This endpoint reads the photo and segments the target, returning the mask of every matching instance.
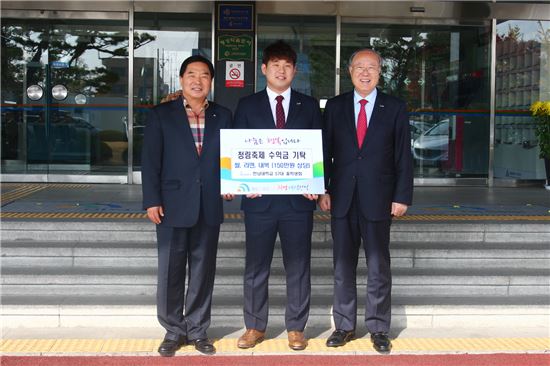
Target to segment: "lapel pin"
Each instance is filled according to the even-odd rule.
[[[216,114],[213,114],[213,117],[216,117]]]
[[[301,102],[296,102],[297,107],[298,106],[301,105]]]
[[[385,106],[384,105],[380,105],[380,108],[384,108]]]

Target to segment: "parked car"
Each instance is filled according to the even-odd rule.
[[[26,125],[27,159],[28,163],[35,164],[51,163],[66,164],[89,164],[97,160],[99,156],[99,130],[84,118],[70,114],[64,111],[53,111],[50,117],[51,122],[47,125],[45,122],[45,113],[28,113],[25,117]]]
[[[410,129],[411,135],[411,139],[414,140],[417,138],[429,129],[434,126],[434,124],[430,122],[423,121],[409,120]]]
[[[423,133],[416,139],[412,143],[412,150],[415,161],[422,162],[423,165],[429,165],[438,166],[440,162],[448,160],[449,136],[449,119],[444,119]]]

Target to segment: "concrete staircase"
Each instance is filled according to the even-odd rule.
[[[397,328],[408,327],[434,328],[445,327],[547,327],[550,319],[550,225],[543,223],[520,224],[507,222],[476,223],[397,221],[392,225],[393,309],[393,326]],[[60,327],[83,326],[112,327],[157,326],[155,311],[156,269],[156,251],[154,226],[144,221],[119,222],[113,221],[3,221],[2,226],[2,313],[4,327]],[[228,222],[222,226],[214,294],[212,327],[242,327],[242,277],[244,265],[244,225],[240,222]],[[330,312],[332,300],[332,246],[329,223],[315,222],[312,255],[312,303],[309,327],[327,329],[331,326]],[[270,284],[270,325],[284,329],[285,282],[280,249],[276,247]],[[359,320],[362,320],[366,277],[363,252],[358,271]]]

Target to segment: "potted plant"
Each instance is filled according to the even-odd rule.
[[[536,123],[535,133],[538,140],[540,151],[539,157],[544,159],[546,174],[546,181],[545,188],[550,191],[550,101],[537,101],[531,105],[530,110]]]

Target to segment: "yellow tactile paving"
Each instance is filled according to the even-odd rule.
[[[316,213],[315,212],[314,217],[315,219],[329,221],[330,219],[330,214]]]
[[[100,339],[58,339],[53,345],[49,352],[54,353],[100,353],[103,345],[106,340]]]
[[[77,183],[73,184],[61,183],[47,183],[46,185],[48,189],[85,189],[91,187],[91,185],[89,184],[85,184]]]
[[[158,347],[159,341],[155,339],[109,339],[104,341],[101,350],[102,353],[118,353],[141,352],[151,352],[155,351]]]
[[[102,212],[98,213],[62,212],[1,212],[0,219],[110,219],[146,219],[146,213],[108,213]],[[550,210],[548,215],[421,215],[411,214],[394,219],[400,221],[550,221]],[[14,188],[1,195],[1,201],[3,205],[46,189],[50,190],[63,189],[85,189],[92,186],[88,184],[45,183],[32,183],[28,184],[14,183],[2,183],[9,188]],[[318,212],[314,214],[315,220],[324,221],[330,221],[330,214]],[[240,220],[244,219],[242,213],[225,213],[225,219]]]
[[[30,195],[36,192],[41,191],[46,189],[50,190],[61,189],[83,189],[91,187],[89,184],[65,184],[59,183],[57,184],[53,183],[43,184],[45,183],[28,184],[24,184],[12,183],[10,184],[2,183],[8,187],[15,187],[14,189],[2,194],[0,200],[2,205],[6,204]]]
[[[460,352],[550,352],[550,338],[407,338],[403,339],[399,338],[393,341],[393,352],[403,353],[416,352],[452,353]],[[157,339],[11,339],[2,341],[0,348],[1,353],[19,353],[95,353],[99,354],[136,353],[155,353],[161,340]],[[218,354],[272,354],[293,352],[288,348],[287,339],[269,339],[259,344],[252,349],[243,350],[236,347],[237,339],[233,338],[228,338],[215,341]],[[369,339],[356,339],[342,347],[334,348],[326,348],[324,339],[310,339],[305,353],[366,353],[375,352]],[[177,353],[196,353],[193,346],[184,346]]]
[[[54,339],[10,339],[6,340],[3,340],[0,346],[0,352],[21,353],[36,353],[49,352],[52,348],[56,340]]]
[[[550,215],[416,215],[412,214],[396,218],[393,220],[406,221],[494,221],[514,221],[518,220],[523,221],[550,221]]]
[[[146,219],[147,215],[144,213],[63,213],[35,212],[31,213],[27,212],[2,212],[0,215],[0,219]]]
[[[65,213],[43,212],[0,212],[0,219],[147,219],[146,213]],[[518,215],[513,216],[503,215],[485,215],[481,216],[465,215],[415,215],[413,214],[393,219],[400,221],[550,221],[550,216]],[[243,219],[243,215],[239,213],[227,213],[224,218],[238,220]],[[315,214],[315,219],[322,221],[329,221],[331,216],[324,214]]]
[[[46,189],[47,185],[37,184],[24,184],[26,185],[21,185],[10,191],[2,194],[0,199],[2,204],[3,205],[21,198],[32,194],[39,191]]]
[[[243,218],[242,214],[238,213],[226,213],[225,215],[224,213],[224,218],[227,219],[241,219]]]

